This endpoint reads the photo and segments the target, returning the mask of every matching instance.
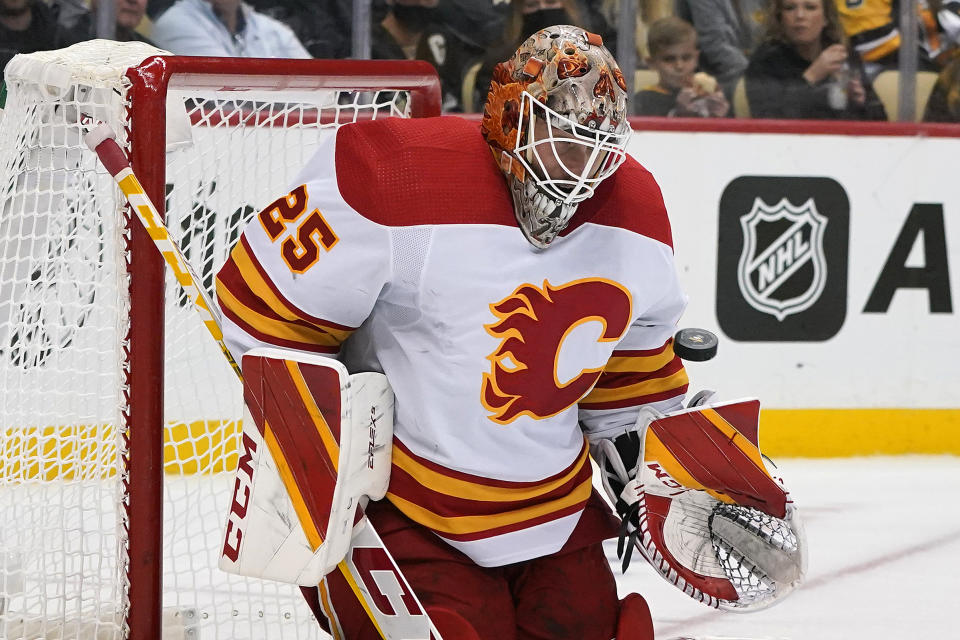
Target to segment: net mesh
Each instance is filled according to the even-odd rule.
[[[109,175],[83,145],[80,121],[85,114],[111,125],[124,147],[132,105],[125,71],[158,51],[141,44],[94,41],[60,51],[18,56],[7,68],[8,99],[0,123],[0,514],[0,638],[127,638],[127,515],[124,509],[127,447],[127,336],[130,299],[125,206]],[[225,575],[216,568],[235,470],[242,404],[240,384],[170,274],[165,275],[164,485],[163,558],[164,638],[324,638],[295,586]],[[213,278],[248,218],[288,189],[302,165],[335,126],[357,119],[408,115],[406,92],[290,89],[279,75],[275,82],[259,81],[256,89],[206,87],[194,77],[187,88],[171,87],[166,100],[167,125],[165,201],[168,227],[212,297]]]
[[[779,595],[778,590],[794,587],[781,575],[768,575],[769,567],[762,566],[734,541],[719,533],[714,525],[717,519],[726,519],[742,531],[761,541],[770,548],[780,551],[786,557],[799,557],[800,542],[796,533],[787,522],[764,513],[755,508],[721,504],[710,515],[711,543],[724,574],[734,586],[740,598],[738,604],[744,607],[773,600]]]

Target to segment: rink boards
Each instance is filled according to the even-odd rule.
[[[960,453],[960,369],[954,360],[960,353],[956,305],[960,258],[960,197],[953,174],[960,138],[938,135],[946,130],[927,128],[921,136],[910,126],[794,125],[759,126],[741,122],[700,124],[687,122],[636,120],[629,151],[658,178],[671,218],[680,277],[691,302],[680,324],[711,329],[721,338],[719,356],[709,363],[690,363],[691,389],[714,388],[725,398],[756,396],[762,401],[761,446],[770,455],[823,457],[880,453]],[[230,466],[239,414],[239,390],[230,370],[188,306],[175,304],[173,314],[182,317],[179,331],[167,334],[184,343],[166,378],[175,388],[167,393],[166,469],[172,473],[218,472],[224,455]],[[105,442],[114,437],[100,407],[90,407],[80,426],[37,417],[27,429],[18,422],[4,446],[39,450],[67,461],[114,454],[95,448],[67,455],[61,448],[75,430],[96,429]],[[196,209],[193,185],[173,175],[167,183],[170,211]],[[243,210],[256,211],[268,201],[272,190],[251,173],[240,196]],[[71,388],[87,384],[47,368],[26,372],[25,384]],[[202,207],[231,216],[239,203],[219,200],[228,189],[205,195]],[[72,339],[80,357],[87,357],[101,338],[80,330]],[[112,469],[110,460],[97,460],[98,468]],[[218,252],[224,251],[228,237],[218,241]]]
[[[669,122],[670,130],[651,130],[665,121],[637,120],[629,151],[657,177],[671,218],[680,277],[691,300],[681,324],[712,329],[720,338],[719,354],[712,362],[688,365],[693,388],[716,388],[724,397],[757,396],[766,410],[761,419],[761,445],[775,455],[824,456],[881,453],[960,453],[960,321],[957,310],[960,274],[960,196],[953,166],[960,150],[960,127],[835,123],[711,123]]]

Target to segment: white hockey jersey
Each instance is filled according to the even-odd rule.
[[[266,208],[250,223],[216,279],[227,344],[237,358],[251,348],[265,344],[339,356],[351,371],[372,370],[385,372],[396,394],[395,443],[388,499],[406,516],[428,528],[482,566],[498,566],[558,552],[572,534],[593,488],[585,432],[608,434],[634,422],[639,405],[651,403],[674,409],[687,391],[687,375],[672,350],[671,337],[686,303],[675,272],[669,224],[658,187],[649,173],[631,158],[580,207],[568,229],[545,252],[532,248],[517,228],[507,187],[476,124],[456,117],[427,119],[388,119],[343,126],[307,165],[290,191]]]

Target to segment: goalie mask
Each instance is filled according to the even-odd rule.
[[[482,116],[482,132],[508,182],[518,223],[527,240],[537,248],[545,249],[568,224],[580,202],[592,196],[598,184],[613,173],[626,157],[625,147],[631,131],[626,119],[626,86],[622,73],[600,37],[575,26],[561,25],[540,30],[525,41],[511,59],[496,66]]]

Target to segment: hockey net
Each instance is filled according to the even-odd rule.
[[[6,69],[8,95],[0,127],[0,638],[156,638],[198,638],[324,638],[296,587],[228,575],[217,570],[224,518],[231,500],[242,400],[237,379],[129,211],[118,189],[82,141],[83,123],[100,120],[113,126],[148,194],[166,211],[168,227],[212,296],[213,278],[247,219],[286,190],[318,143],[336,127],[355,119],[439,114],[439,89],[435,74],[421,63],[353,61],[280,61],[173,57],[142,44],[92,41],[58,51],[18,56]]]

